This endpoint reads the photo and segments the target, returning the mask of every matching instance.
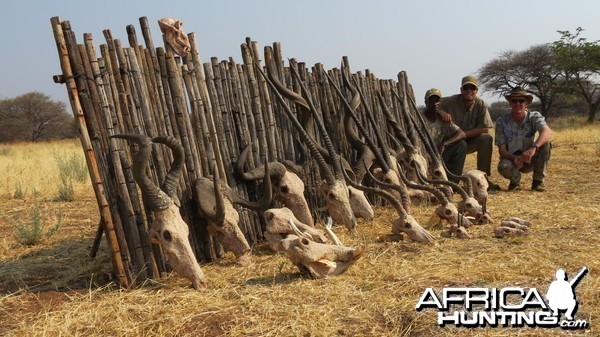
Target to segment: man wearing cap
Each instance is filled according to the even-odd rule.
[[[546,123],[545,119],[538,111],[531,111],[527,109],[534,97],[522,88],[518,87],[511,90],[505,97],[511,108],[511,112],[501,116],[496,120],[495,133],[495,143],[498,147],[500,158],[498,170],[503,177],[510,180],[508,190],[515,190],[520,187],[521,173],[528,173],[533,171],[531,190],[540,191],[545,191],[544,180],[551,151],[550,139],[552,135],[552,131]],[[539,133],[536,140],[535,133]]]
[[[486,173],[487,177],[491,176],[491,164],[493,149],[493,138],[489,133],[489,129],[493,128],[493,123],[484,100],[477,97],[478,89],[478,81],[476,77],[469,75],[462,78],[460,91],[462,93],[443,98],[442,103],[440,116],[446,121],[451,120],[463,130],[466,136],[467,149],[467,153],[477,152],[477,169]],[[489,182],[489,191],[499,190],[500,186]]]
[[[465,134],[456,124],[451,121],[443,121],[440,116],[441,99],[442,95],[439,89],[432,88],[427,91],[425,95],[425,101],[426,107],[424,111],[425,121],[428,130],[446,166],[450,172],[456,175],[462,175],[462,172],[467,151],[467,145],[465,141]]]

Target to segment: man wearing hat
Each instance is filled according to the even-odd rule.
[[[446,97],[442,101],[441,110],[448,113],[440,113],[441,118],[447,121],[451,120],[463,130],[466,136],[467,149],[467,153],[477,152],[477,169],[486,173],[487,177],[491,176],[491,165],[493,149],[493,137],[489,134],[489,130],[494,126],[485,102],[485,101],[477,96],[478,90],[478,81],[475,76],[469,75],[462,78],[460,91],[462,93]],[[489,181],[489,191],[500,190],[499,186]]]
[[[545,191],[544,180],[551,151],[550,139],[552,135],[552,131],[546,123],[545,119],[538,111],[531,111],[527,109],[534,97],[522,88],[516,87],[509,92],[505,97],[511,108],[511,112],[501,116],[496,120],[495,133],[495,143],[498,147],[500,158],[498,170],[503,177],[510,180],[508,190],[515,190],[520,188],[521,173],[528,173],[533,171],[531,190],[540,191]],[[537,139],[534,137],[538,133]]]
[[[456,124],[451,121],[443,121],[440,116],[441,99],[442,95],[439,89],[432,88],[427,91],[425,95],[425,101],[426,107],[424,111],[425,121],[428,130],[437,149],[449,171],[456,175],[461,176],[467,151],[467,145],[465,141],[465,134]]]

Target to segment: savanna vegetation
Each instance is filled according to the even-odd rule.
[[[272,253],[265,244],[253,246],[254,264],[247,267],[236,266],[234,255],[226,255],[222,260],[202,266],[208,280],[208,290],[194,291],[187,280],[174,274],[149,282],[137,289],[119,289],[112,283],[110,262],[104,240],[95,259],[88,258],[99,219],[89,179],[72,181],[73,197],[69,202],[60,198],[62,164],[55,157],[83,159],[79,144],[74,141],[62,141],[1,145],[0,153],[0,335],[15,336],[306,336],[350,335],[355,336],[594,336],[599,334],[597,323],[600,318],[600,267],[596,255],[599,240],[600,198],[600,130],[597,124],[588,125],[582,117],[548,119],[556,132],[546,192],[541,193],[524,190],[513,192],[502,191],[489,196],[488,209],[497,222],[508,216],[518,216],[534,222],[527,236],[499,239],[493,236],[493,223],[469,229],[471,240],[442,237],[442,230],[432,230],[437,244],[429,245],[408,241],[392,242],[385,240],[395,211],[379,207],[374,221],[359,221],[357,233],[351,236],[341,226],[333,227],[344,244],[364,247],[365,255],[343,275],[320,280],[304,278],[284,255]],[[589,322],[588,329],[569,331],[554,329],[505,327],[469,329],[437,326],[437,311],[432,309],[416,312],[415,307],[425,288],[462,287],[502,288],[507,287],[537,288],[541,294],[545,293],[558,268],[564,268],[571,277],[584,266],[591,270],[575,289],[580,306],[575,318]],[[27,224],[35,207],[51,229],[60,213],[60,224],[54,232],[33,245],[20,243],[13,222],[15,218]],[[421,224],[426,225],[432,213],[431,205],[414,208],[414,215]],[[467,169],[475,167],[474,156],[468,156]],[[496,174],[491,179],[506,187]]]

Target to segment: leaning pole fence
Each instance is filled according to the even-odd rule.
[[[206,220],[198,214],[192,192],[193,182],[198,178],[211,175],[212,164],[222,178],[241,195],[250,200],[258,200],[262,193],[258,183],[237,182],[233,176],[233,165],[244,148],[253,146],[247,162],[251,168],[267,161],[296,161],[305,154],[293,128],[265,80],[254,68],[264,69],[258,44],[247,37],[240,45],[241,63],[236,62],[232,56],[224,61],[212,56],[206,63],[202,61],[194,33],[187,34],[191,47],[190,55],[182,58],[173,52],[163,36],[160,43],[165,47],[155,47],[147,17],[139,18],[141,40],[134,25],[126,26],[127,42],[114,38],[110,29],[103,30],[103,41],[98,43],[90,33],[84,33],[79,41],[68,20],[52,17],[51,23],[60,62],[61,73],[53,77],[54,81],[65,85],[91,179],[100,217],[96,239],[90,255],[94,256],[102,236],[107,240],[114,274],[122,287],[128,288],[140,284],[147,279],[163,277],[169,270],[159,246],[150,243],[147,233],[153,215],[144,205],[133,179],[132,156],[138,149],[109,136],[122,133],[143,134],[152,137],[169,135],[181,140],[185,150],[185,165],[180,182],[181,215],[190,228],[190,241],[199,262],[215,261],[224,255],[223,249],[208,233]],[[351,72],[348,57],[341,57],[341,67],[325,70],[321,63],[311,66],[292,58],[286,64],[280,42],[272,45],[281,83],[299,93],[301,85],[290,72],[290,63],[296,67],[333,139],[336,147],[345,158],[352,159],[357,156],[347,142],[341,123],[343,104],[322,73],[326,71],[343,88],[342,71],[346,71],[364,95],[364,103],[370,107],[356,112],[365,125],[369,125],[365,111],[379,111],[377,92],[381,94],[396,119],[401,122],[406,113],[415,113],[414,95],[405,72],[398,72],[398,79],[378,79],[370,70]],[[315,218],[323,217],[317,209],[323,202],[316,192],[320,178],[317,165],[308,160],[299,173],[305,184],[305,194]],[[264,225],[260,214],[238,207],[240,214],[240,228],[251,245],[262,241]],[[160,185],[170,167],[172,156],[167,149],[154,144],[148,175]],[[378,129],[387,130],[386,119],[374,113]],[[374,126],[368,126],[368,133],[375,133]],[[344,89],[349,102],[352,93]]]

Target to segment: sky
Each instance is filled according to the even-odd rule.
[[[280,41],[284,59],[293,58],[310,66],[321,62],[325,69],[339,67],[344,56],[348,57],[352,72],[369,70],[380,79],[397,79],[399,71],[405,71],[415,92],[417,103],[422,105],[424,92],[431,87],[439,88],[444,96],[458,93],[462,76],[476,73],[483,65],[509,50],[522,51],[534,45],[560,40],[559,30],[574,32],[579,27],[584,29],[581,36],[590,41],[600,40],[600,0],[531,0],[477,1],[465,0],[445,1],[439,0],[417,1],[301,0],[297,1],[271,0],[156,1],[152,0],[99,1],[71,0],[35,1],[29,0],[0,0],[0,41],[3,48],[0,58],[0,99],[12,98],[33,91],[38,91],[57,101],[64,101],[70,111],[66,86],[53,83],[52,76],[62,73],[50,22],[52,17],[68,20],[80,44],[84,33],[91,33],[99,56],[99,46],[104,43],[103,30],[109,29],[114,39],[121,39],[124,46],[128,45],[126,25],[134,25],[139,39],[143,43],[139,22],[139,17],[147,17],[152,27],[153,41],[156,47],[163,46],[157,22],[161,17],[181,18],[185,33],[194,32],[202,62],[208,62],[212,56],[222,61],[231,58],[242,64],[240,46],[248,37],[257,42],[261,51],[264,46]],[[499,100],[498,96],[479,91],[488,103]]]

